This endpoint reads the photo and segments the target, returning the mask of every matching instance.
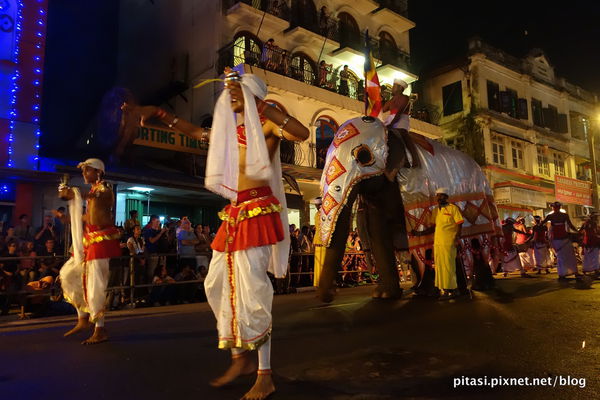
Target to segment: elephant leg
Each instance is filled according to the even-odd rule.
[[[367,213],[366,208],[367,206],[364,200],[360,196],[359,201],[360,201],[356,216],[358,234],[361,241],[362,246],[362,250],[365,256],[365,262],[368,268],[369,274],[373,274],[375,269],[373,263],[371,249],[372,249],[370,235],[368,230],[367,221]]]
[[[355,191],[349,195],[350,197],[346,204],[339,214],[329,247],[325,248],[324,260],[319,282],[317,293],[321,301],[328,303],[334,300],[334,284],[337,276],[338,270],[341,265],[344,255],[346,242],[350,228],[351,218],[351,211],[356,195]]]
[[[386,210],[381,207],[381,203],[377,201],[368,203],[367,212],[367,228],[371,235],[372,253],[381,279],[381,283],[376,289],[373,295],[376,298],[399,298],[402,293],[399,283],[399,279],[394,250],[393,235],[390,235],[389,228],[390,219],[387,219]],[[381,196],[386,196],[383,192]]]

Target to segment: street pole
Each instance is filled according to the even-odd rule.
[[[591,123],[588,127],[586,134],[587,133],[592,173],[592,204],[595,211],[599,211],[599,201],[597,185],[598,182],[597,177],[596,163],[595,150],[595,137],[594,133],[595,129],[591,127]]]

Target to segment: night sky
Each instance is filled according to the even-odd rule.
[[[556,75],[587,90],[600,94],[600,3],[595,1],[570,1],[557,3],[548,1],[515,1],[511,0],[499,1],[455,1],[409,0],[409,18],[417,24],[411,31],[411,62],[416,73],[420,74],[427,69],[449,59],[466,54],[467,38],[477,35],[490,44],[514,56],[523,57],[532,48],[541,48],[545,53],[554,67]]]

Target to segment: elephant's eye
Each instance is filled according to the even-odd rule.
[[[362,166],[372,166],[375,162],[375,158],[370,148],[366,144],[362,144],[352,149],[352,154],[355,160]]]

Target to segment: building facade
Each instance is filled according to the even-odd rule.
[[[200,126],[210,126],[212,112],[223,83],[211,83],[196,89],[190,89],[205,80],[222,76],[223,69],[227,66],[256,74],[265,80],[269,89],[266,101],[293,116],[311,130],[310,140],[297,144],[283,142],[281,150],[291,221],[297,225],[310,223],[315,210],[310,209],[309,200],[319,195],[319,183],[327,149],[338,127],[346,120],[364,114],[364,61],[366,30],[369,34],[369,46],[375,59],[384,97],[389,97],[393,79],[399,78],[411,83],[418,79],[410,70],[409,30],[416,25],[407,18],[406,1],[386,1],[358,0],[350,3],[336,0],[226,0],[210,2],[176,0],[152,5],[141,2],[124,2],[121,11],[121,30],[120,80],[142,98],[148,98],[175,81],[185,82],[180,91],[160,100],[164,107]],[[438,127],[423,121],[413,121],[413,131],[431,137],[441,137]]]
[[[501,217],[524,215],[542,215],[549,211],[548,204],[556,200],[561,201],[571,216],[582,217],[588,214],[593,204],[593,190],[597,191],[597,186],[592,188],[592,166],[590,153],[594,132],[599,130],[593,119],[598,113],[598,97],[556,76],[553,66],[542,50],[534,49],[525,58],[517,58],[487,44],[478,38],[470,39],[468,54],[461,60],[429,72],[422,82],[424,99],[441,109],[440,123],[446,144],[469,153],[483,168],[492,186]]]

